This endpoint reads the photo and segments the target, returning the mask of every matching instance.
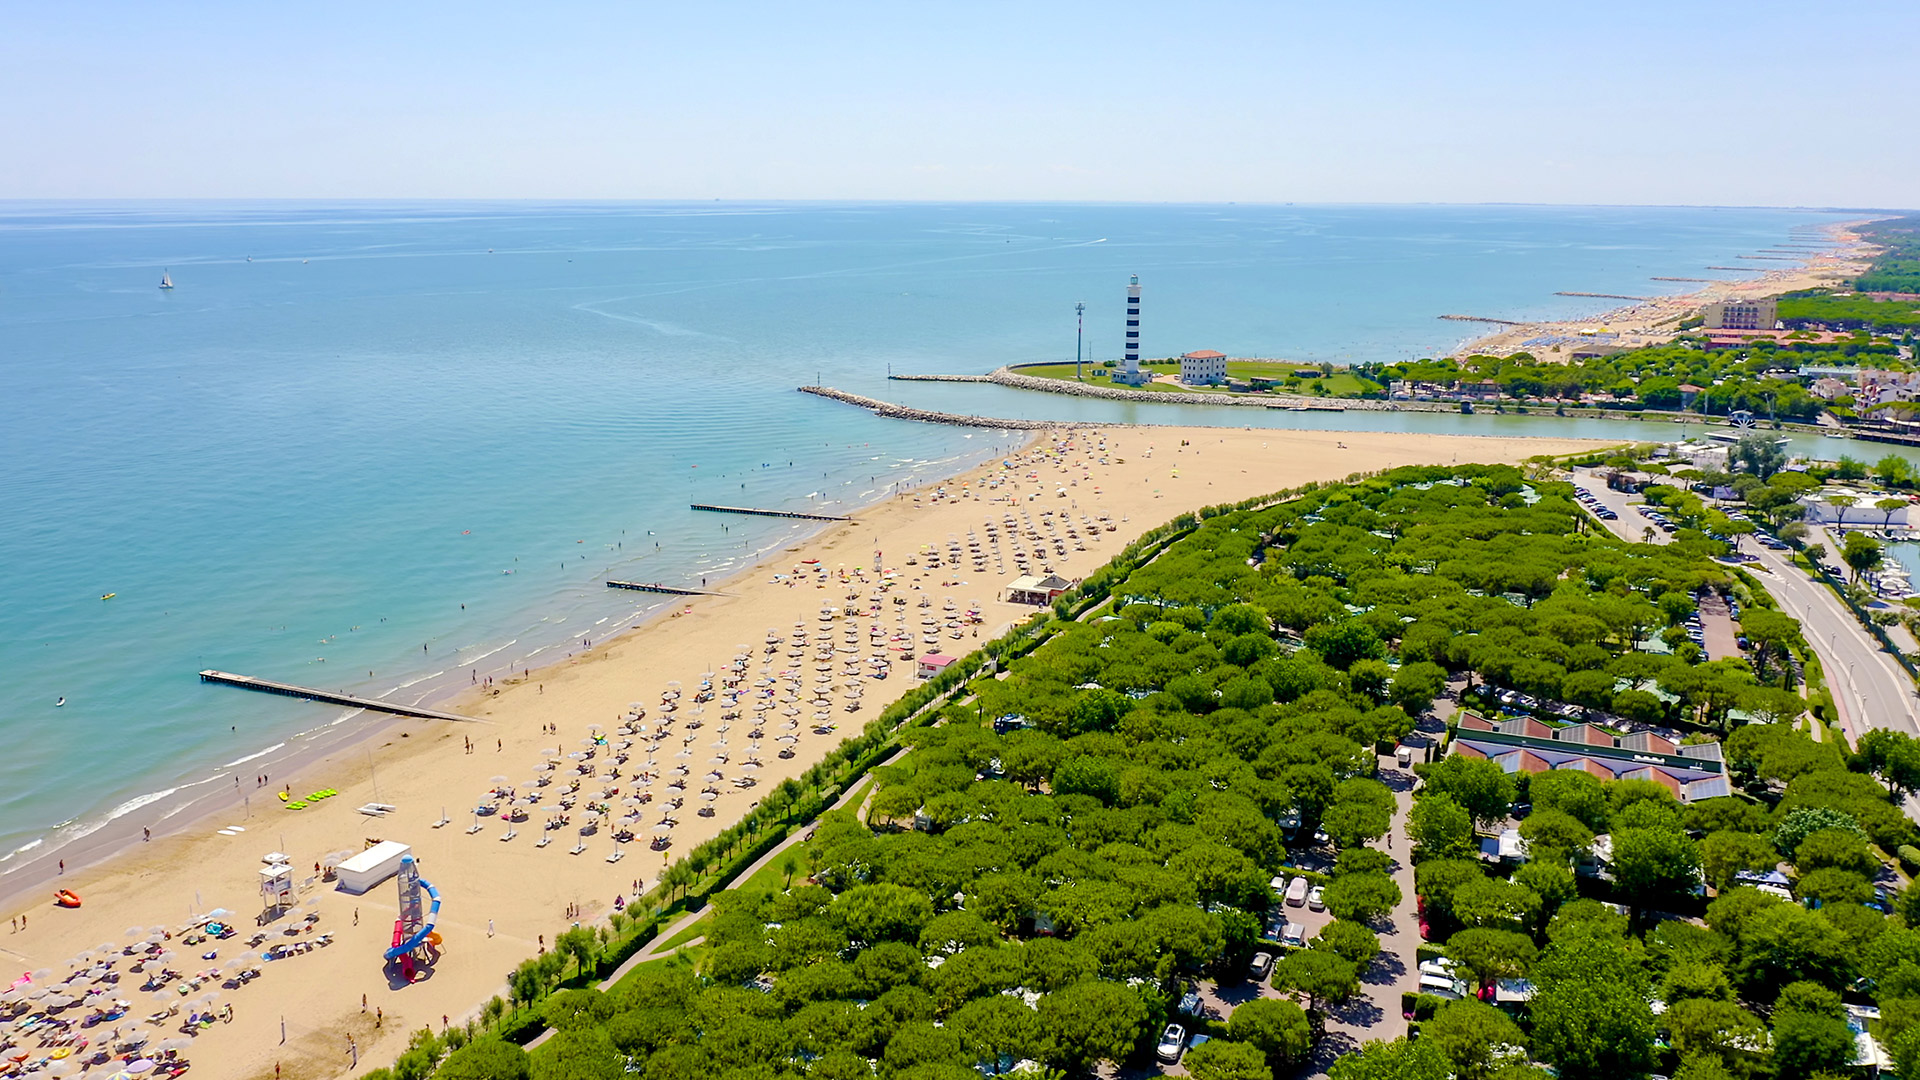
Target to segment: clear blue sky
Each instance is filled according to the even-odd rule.
[[[1680,203],[1910,207],[1920,204],[1920,139],[1912,125],[1920,91],[1920,2],[1872,0],[1837,5],[1713,0],[1280,2],[648,3],[66,3],[49,0],[0,6],[0,197],[409,197]]]

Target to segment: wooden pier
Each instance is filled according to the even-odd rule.
[[[846,521],[851,519],[847,516],[819,514],[814,513],[695,503],[690,505],[692,510],[701,511],[824,521]]]
[[[209,669],[199,673],[203,682],[214,683],[330,704],[340,705],[405,716],[463,722],[478,722],[475,718],[411,705],[304,687],[276,681],[223,672]]]
[[[1660,298],[1653,297],[1589,292],[1563,291],[1557,291],[1554,295],[1572,297],[1599,298],[1638,301],[1652,301]]]
[[[1704,269],[1722,271],[1734,271],[1758,273],[1764,273],[1763,268],[1732,266],[1708,266]]]
[[[658,583],[629,582],[609,579],[605,584],[610,588],[615,588],[677,596],[720,596],[726,594],[705,590],[670,586]]]
[[[1443,314],[1436,317],[1443,320],[1484,323],[1511,326],[1520,326],[1531,325],[1520,321],[1488,317],[1480,317],[1461,314]]]
[[[1705,279],[1689,277],[1661,276],[1652,276],[1649,280],[1662,281],[1687,282],[1702,283],[1711,283],[1716,279]]]

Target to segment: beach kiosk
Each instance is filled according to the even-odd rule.
[[[1043,576],[1023,575],[1013,580],[1007,587],[1007,600],[1011,603],[1036,606],[1045,606],[1072,587],[1072,582],[1056,574],[1048,574]]]
[[[947,667],[956,662],[956,657],[938,653],[928,653],[918,658],[917,665],[917,676],[922,679],[931,679],[943,672]]]
[[[341,862],[336,868],[338,887],[343,891],[356,894],[365,892],[399,872],[403,859],[411,855],[411,846],[394,841],[382,841]]]

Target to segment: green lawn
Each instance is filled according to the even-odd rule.
[[[1276,390],[1313,395],[1317,386],[1324,388],[1327,397],[1359,397],[1369,390],[1378,391],[1377,387],[1344,370],[1336,369],[1331,376],[1302,381],[1293,389],[1280,384],[1296,371],[1311,370],[1309,365],[1266,361],[1231,361],[1228,365],[1228,377],[1241,381],[1261,379],[1274,381]],[[1075,381],[1075,368],[1071,363],[1039,365],[1020,368],[1017,373],[1036,377]],[[1163,392],[1215,394],[1224,392],[1219,389],[1156,382],[1139,389]],[[1111,375],[1114,370],[1090,364],[1083,367],[1084,382],[1091,385],[1112,386]],[[1178,375],[1178,364],[1142,364],[1143,369],[1157,375]]]
[[[691,923],[684,929],[665,941],[653,946],[654,952],[667,953],[691,940],[705,936],[711,918],[704,917]]]

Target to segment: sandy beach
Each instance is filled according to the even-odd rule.
[[[796,628],[854,649],[859,667],[908,638],[917,650],[962,654],[1034,610],[1005,601],[1006,584],[1021,573],[1014,550],[1072,580],[1088,574],[1140,533],[1184,511],[1397,464],[1503,462],[1595,445],[1576,440],[1289,431],[1113,427],[1042,433],[1018,456],[874,506],[824,531],[659,618],[516,682],[481,688],[440,705],[475,722],[404,720],[252,792],[250,817],[237,805],[107,859],[59,878],[85,905],[60,910],[43,895],[11,900],[5,916],[28,923],[0,937],[0,956],[16,971],[67,976],[77,955],[220,907],[232,911],[239,937],[189,946],[174,941],[176,971],[204,970],[261,950],[244,947],[262,907],[256,879],[264,853],[290,855],[298,888],[291,912],[263,928],[270,944],[332,934],[333,944],[262,965],[262,977],[216,999],[234,1015],[200,1031],[188,1052],[198,1076],[311,1078],[356,1074],[393,1061],[413,1029],[462,1020],[504,987],[506,973],[577,918],[589,924],[650,885],[669,860],[716,833],[782,779],[799,773],[916,683],[912,662],[894,662],[887,678],[845,679],[842,659],[819,671],[810,650],[790,650]],[[398,905],[391,880],[355,897],[319,881],[313,868],[327,853],[358,850],[373,837],[409,843],[446,903],[439,924],[446,950],[429,977],[410,986],[388,982],[382,960]],[[791,730],[783,704],[767,712],[763,739],[751,739],[751,710],[723,731],[717,700],[692,727],[692,701],[706,672],[719,672],[745,652],[749,684],[793,669],[807,685],[825,674],[835,732],[817,734],[806,694]],[[641,770],[657,774],[621,860],[605,827],[575,856],[576,828],[557,829],[537,848],[549,813],[583,763],[597,770],[582,782],[583,800],[609,789],[617,820]],[[612,746],[585,763],[568,759],[596,725],[612,734],[637,701],[656,732],[664,690],[682,692],[673,734],[655,743],[637,737],[619,777],[608,778]],[[498,778],[542,797],[510,840],[506,821],[471,814]],[[133,1000],[129,1017],[100,1026],[175,1036],[181,1017],[153,1027],[138,1022],[159,1007],[132,974],[105,995]],[[687,768],[686,802],[665,855],[648,848],[677,765]],[[325,787],[340,793],[295,812],[273,796],[285,783],[297,795]],[[362,816],[354,808],[375,800],[398,808],[385,818]],[[713,817],[696,816],[698,789],[714,786]],[[554,773],[536,773],[550,749],[561,751]],[[285,936],[312,913],[317,930]],[[876,554],[893,583],[881,594]],[[532,785],[537,775],[561,777],[543,789]],[[848,609],[823,621],[822,606]],[[859,711],[844,709],[856,685]],[[107,1076],[106,1066],[69,1075]]]
[[[1466,343],[1448,354],[1454,356],[1485,355],[1502,356],[1526,350],[1525,341],[1542,337],[1575,337],[1602,332],[1619,335],[1608,344],[1626,348],[1663,344],[1678,336],[1678,324],[1710,303],[1766,297],[1804,289],[1834,287],[1865,272],[1875,248],[1862,242],[1855,229],[1865,221],[1832,224],[1821,231],[1831,246],[1823,252],[1807,253],[1804,264],[1767,270],[1768,262],[1754,262],[1754,269],[1765,272],[1723,280],[1701,281],[1701,287],[1691,292],[1639,301],[1585,318],[1510,325]],[[1542,360],[1553,359],[1553,352],[1535,349]]]

